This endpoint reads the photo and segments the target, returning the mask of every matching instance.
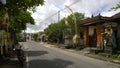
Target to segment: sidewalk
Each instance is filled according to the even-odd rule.
[[[24,67],[20,66],[20,64],[16,55],[17,54],[11,53],[11,56],[7,57],[2,57],[1,55],[0,60],[0,68],[22,68]]]
[[[53,47],[60,48],[66,51],[68,51],[74,53],[79,54],[93,58],[105,61],[115,63],[120,64],[120,60],[113,60],[113,59],[106,56],[104,56],[101,54],[96,54],[90,53],[90,52],[89,48],[85,48],[81,50],[71,49],[67,49],[63,47],[59,47],[62,46],[64,46],[64,44],[51,44],[45,43],[43,44],[47,44],[47,46]]]
[[[6,60],[1,60],[0,63],[0,68],[21,68],[18,61],[16,57],[11,57],[13,58],[10,58]]]

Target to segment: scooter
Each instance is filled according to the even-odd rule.
[[[18,48],[14,48],[14,50],[16,53],[18,60],[20,64],[20,66],[22,66],[23,67],[26,59],[24,51],[20,48],[22,47]]]

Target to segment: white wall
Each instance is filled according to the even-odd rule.
[[[89,26],[89,36],[92,36],[94,33],[95,26]]]

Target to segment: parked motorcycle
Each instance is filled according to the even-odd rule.
[[[23,67],[26,59],[24,51],[21,49],[21,46],[13,49],[17,52],[16,53],[17,57],[20,64],[20,66],[22,66]]]

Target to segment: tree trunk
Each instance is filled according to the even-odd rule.
[[[18,43],[18,42],[15,30],[13,29],[11,29],[9,30],[10,34],[10,39],[14,41],[10,41],[13,43],[11,44],[14,49],[15,45],[19,44]]]

